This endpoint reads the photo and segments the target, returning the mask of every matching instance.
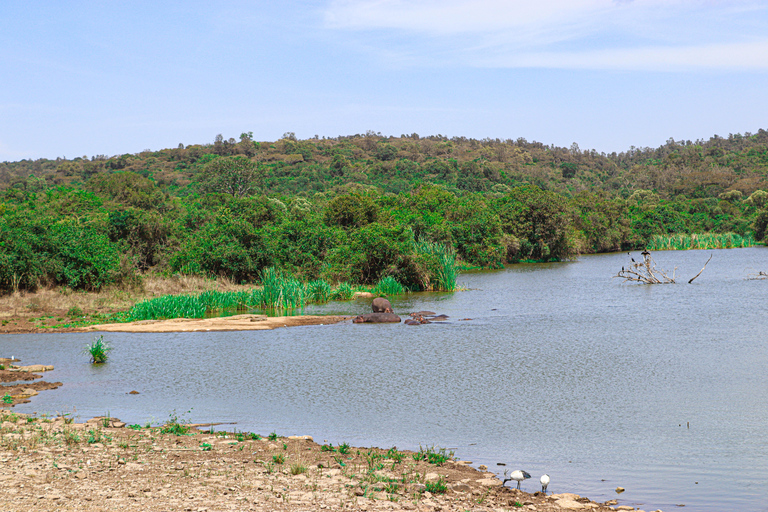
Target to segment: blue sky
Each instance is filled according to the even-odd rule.
[[[662,144],[670,137],[680,141],[768,129],[768,2],[699,0],[338,0],[132,2],[76,1],[0,2],[0,161],[131,153],[212,141],[219,132],[229,139],[251,130],[256,140],[276,140],[289,130],[301,138],[355,134],[371,130],[387,135],[410,134],[525,139],[608,152]]]

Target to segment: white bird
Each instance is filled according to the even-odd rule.
[[[503,482],[502,486],[508,481],[513,480],[517,481],[517,489],[520,489],[520,485],[522,481],[526,479],[531,478],[531,475],[525,471],[521,470],[514,470],[509,476],[509,478],[506,478]]]
[[[550,479],[549,475],[545,474],[540,477],[540,482],[542,486],[542,493],[546,493],[547,488],[549,483],[550,483]]]

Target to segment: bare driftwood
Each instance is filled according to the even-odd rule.
[[[767,273],[763,271],[760,271],[756,274],[748,274],[748,275],[747,279],[752,280],[757,280],[768,279],[768,273]]]
[[[644,284],[669,284],[676,283],[675,276],[677,266],[673,269],[670,276],[668,272],[662,269],[658,268],[650,253],[646,250],[641,253],[642,261],[636,261],[629,252],[630,264],[623,267],[614,277],[622,278],[626,282],[636,282]],[[690,283],[702,274],[710,260],[712,259],[712,254],[705,264],[699,273],[687,282]]]
[[[701,269],[699,273],[688,281],[689,284],[693,282],[696,278],[700,276],[706,268],[707,265],[712,258],[713,255],[711,254],[709,258],[705,263],[704,267]]]

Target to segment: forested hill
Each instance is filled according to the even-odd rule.
[[[277,142],[256,142],[248,132],[236,140],[217,136],[213,143],[122,155],[0,163],[0,292],[60,285],[94,290],[113,283],[136,283],[147,272],[225,276],[238,282],[254,282],[267,267],[285,271],[303,280],[325,279],[331,282],[373,283],[389,275],[411,289],[433,289],[442,259],[457,257],[461,265],[491,267],[522,261],[560,261],[582,253],[650,248],[700,246],[706,232],[715,246],[729,247],[764,239],[768,219],[768,131],[693,142],[668,141],[664,146],[608,155],[526,141],[407,136],[393,138],[370,132],[349,137],[297,140],[290,132]]]
[[[160,189],[173,195],[187,195],[196,191],[195,177],[204,165],[217,156],[241,155],[257,162],[264,174],[263,193],[307,196],[353,183],[393,193],[408,191],[426,183],[438,184],[457,195],[466,192],[503,193],[520,184],[530,184],[568,196],[584,191],[603,190],[614,196],[627,198],[637,189],[652,190],[664,199],[684,195],[689,198],[717,197],[725,191],[738,191],[745,197],[762,188],[768,188],[768,131],[761,129],[755,134],[715,136],[706,141],[670,141],[658,148],[631,148],[626,152],[608,154],[579,149],[577,144],[564,148],[524,140],[474,139],[455,137],[406,135],[396,138],[373,133],[345,137],[298,140],[289,132],[277,142],[256,142],[247,134],[241,134],[239,141],[218,136],[212,144],[180,146],[170,149],[112,156],[98,155],[90,157],[27,160],[0,163],[0,188],[10,187],[31,190],[63,185],[83,185],[95,175],[104,172],[131,171],[154,180]]]

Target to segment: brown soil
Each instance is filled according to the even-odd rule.
[[[36,418],[0,410],[0,507],[3,511],[54,510],[100,511],[104,510],[185,511],[254,510],[272,511],[349,510],[485,511],[514,510],[553,512],[567,510],[609,511],[609,507],[572,494],[549,495],[531,494],[503,487],[493,473],[477,471],[465,462],[451,461],[436,466],[413,458],[413,452],[354,447],[341,454],[338,446],[320,446],[307,436],[252,439],[249,435],[193,430],[187,436],[161,432],[161,428],[130,429],[114,418],[95,418],[79,425],[64,418]],[[539,482],[528,481],[523,487],[536,488]],[[444,484],[444,493],[435,488],[437,482]]]
[[[157,321],[152,320],[126,323],[92,325],[78,330],[121,332],[184,332],[207,331],[246,330],[267,330],[276,328],[309,325],[326,325],[351,319],[351,316],[294,316],[272,317],[245,314],[241,315],[203,319],[177,319]]]

